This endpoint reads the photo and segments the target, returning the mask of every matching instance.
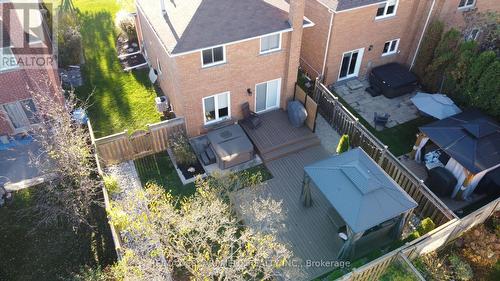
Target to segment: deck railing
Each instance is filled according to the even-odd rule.
[[[317,82],[313,93],[313,97],[318,104],[320,114],[324,117],[331,126],[340,134],[349,134],[350,144],[355,147],[361,147],[372,159],[378,163],[380,167],[412,197],[419,204],[415,212],[421,217],[430,217],[437,225],[441,225],[457,217],[438,197],[434,195],[422,181],[404,165],[389,151],[387,146],[371,133],[364,125],[360,123],[358,118],[346,108],[332,92],[323,84]]]

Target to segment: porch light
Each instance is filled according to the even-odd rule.
[[[252,96],[252,94],[253,94],[251,89],[249,88],[247,88],[247,94],[248,96]]]

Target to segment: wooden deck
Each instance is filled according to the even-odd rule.
[[[241,202],[248,201],[259,196],[266,198],[270,197],[278,201],[282,201],[283,210],[286,216],[285,225],[280,231],[279,238],[289,243],[305,274],[300,280],[309,280],[333,269],[327,266],[307,266],[307,261],[335,261],[343,241],[337,237],[337,229],[327,215],[331,205],[318,189],[312,188],[312,195],[313,205],[306,209],[300,200],[304,166],[322,159],[329,157],[329,153],[321,146],[314,146],[265,164],[275,177],[256,189],[244,189],[237,192],[234,198],[237,211]],[[252,220],[243,216],[243,220]]]
[[[251,140],[264,161],[267,162],[280,158],[294,152],[300,151],[306,148],[320,144],[320,139],[305,126],[298,128],[293,127],[289,122],[287,114],[282,110],[276,110],[259,115],[262,120],[262,125],[256,129],[252,129],[243,123],[241,125],[244,130]]]

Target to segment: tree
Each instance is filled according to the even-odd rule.
[[[436,92],[440,90],[444,75],[449,69],[456,57],[456,53],[459,42],[460,34],[457,30],[451,29],[443,35],[442,39],[439,42],[434,52],[432,60],[428,66],[426,67],[422,82],[425,89],[431,92]]]
[[[278,240],[276,232],[284,216],[281,207],[281,203],[268,198],[257,198],[242,205],[242,213],[251,214],[254,219],[243,225],[235,214],[230,203],[231,191],[237,185],[234,174],[219,174],[217,179],[197,180],[197,189],[193,196],[180,200],[167,193],[164,189],[154,184],[149,184],[132,198],[140,198],[135,204],[143,204],[149,208],[146,212],[137,212],[127,217],[128,222],[122,232],[129,234],[140,234],[144,237],[157,237],[161,243],[154,245],[146,242],[149,247],[140,246],[143,251],[132,249],[134,258],[146,257],[153,252],[156,258],[163,254],[175,272],[184,272],[195,280],[268,280],[280,275],[291,281],[299,274],[292,270],[285,270],[287,262],[291,260],[292,254],[287,245]],[[139,262],[135,262],[135,270],[129,274],[145,276],[146,269],[151,268],[151,261],[143,266]],[[135,206],[128,203],[124,205]]]
[[[101,182],[98,177],[92,152],[89,135],[85,128],[75,123],[70,113],[76,109],[78,102],[73,93],[69,93],[65,101],[62,100],[62,95],[46,93],[33,89],[32,94],[38,111],[33,112],[40,122],[35,128],[35,138],[41,147],[40,152],[31,155],[31,162],[44,174],[56,175],[56,179],[45,183],[44,192],[37,192],[34,198],[35,204],[29,209],[37,214],[39,225],[49,225],[59,222],[68,222],[77,227],[83,225],[90,225],[89,220],[91,209],[97,201],[97,195],[100,190]]]
[[[474,100],[473,105],[485,110],[488,113],[496,117],[500,117],[500,62],[498,59],[491,63],[488,67],[482,74],[478,82],[478,86],[476,94]]]
[[[349,136],[345,134],[340,138],[338,145],[336,149],[336,153],[339,154],[343,153],[349,150],[350,146],[349,140]]]
[[[430,23],[428,28],[424,36],[416,61],[415,65],[413,69],[417,76],[422,80],[424,76],[427,67],[431,62],[433,58],[434,52],[441,38],[444,28],[444,24],[439,21],[434,21]]]

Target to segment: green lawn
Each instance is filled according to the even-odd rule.
[[[90,107],[88,112],[96,137],[101,137],[128,129],[131,131],[143,128],[146,124],[160,121],[160,115],[156,110],[154,105],[155,91],[148,78],[147,71],[143,70],[130,72],[124,72],[118,60],[115,48],[117,34],[114,24],[114,16],[120,9],[116,0],[73,0],[74,5],[79,11],[85,60],[85,64],[82,69],[85,81],[85,85],[76,90],[78,97],[83,100],[87,99],[92,92],[89,101]]]
[[[418,127],[429,123],[433,121],[433,119],[429,117],[418,117],[418,118],[391,128],[387,128],[381,131],[376,130],[360,115],[346,102],[337,94],[334,94],[339,97],[339,101],[352,113],[353,113],[366,128],[380,140],[389,147],[389,149],[396,157],[410,152],[416,140],[416,134],[419,132]]]
[[[144,157],[134,161],[136,169],[142,184],[144,185],[150,182],[154,182],[169,191],[173,196],[189,196],[194,194],[195,188],[194,183],[183,185],[166,151],[157,154]]]
[[[150,182],[154,182],[169,191],[172,195],[181,197],[193,195],[195,191],[195,187],[194,183],[183,185],[167,153],[165,151],[157,154],[144,157],[134,161],[135,166],[142,184],[144,185]],[[263,182],[272,178],[273,176],[264,164],[261,164],[237,173],[242,174],[253,175],[259,172],[261,173]]]
[[[97,219],[92,222],[96,226],[93,230],[83,231],[77,233],[73,232],[72,228],[64,224],[40,229],[33,231],[37,222],[34,214],[27,213],[22,216],[19,211],[29,206],[34,190],[24,190],[14,194],[14,199],[12,203],[0,208],[0,280],[20,281],[33,280],[62,280],[85,266],[95,267],[99,264],[102,268],[115,261],[115,255],[105,212],[102,208],[96,209],[94,214]]]

